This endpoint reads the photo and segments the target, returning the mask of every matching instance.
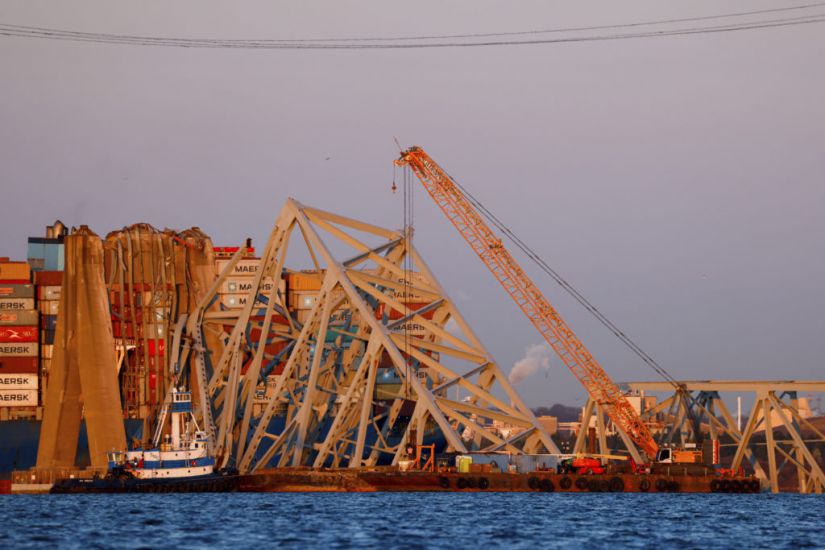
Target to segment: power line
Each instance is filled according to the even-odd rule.
[[[98,43],[190,48],[261,49],[301,50],[308,49],[346,49],[350,50],[375,49],[407,49],[534,45],[602,41],[729,32],[791,26],[825,22],[825,13],[786,18],[772,19],[750,22],[626,33],[591,35],[544,39],[471,41],[423,43],[367,43],[368,38],[359,43],[344,39],[324,39],[313,41],[255,40],[201,39],[138,36],[101,33],[90,33],[57,29],[6,24],[0,24],[0,36]],[[634,26],[652,24],[648,23],[626,24],[621,26]],[[731,17],[731,15],[708,16],[708,18]],[[407,40],[420,39],[424,37],[412,37]],[[493,36],[502,36],[507,33],[498,33]],[[548,31],[523,31],[528,32],[552,32]],[[817,6],[813,4],[806,7]]]

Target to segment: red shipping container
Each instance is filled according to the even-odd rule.
[[[36,374],[38,371],[38,357],[0,357],[0,373],[5,374],[17,373],[18,374]]]
[[[148,349],[148,354],[154,356],[154,355],[163,356],[165,353],[165,339],[147,339]]]
[[[31,281],[26,279],[2,279],[1,281],[0,279],[0,284],[31,284]]]
[[[62,271],[34,271],[34,281],[36,285],[53,286],[58,286],[62,285],[63,273]]]
[[[382,302],[375,310],[376,319],[381,320],[386,310],[389,310],[389,320],[393,321],[401,319],[405,316],[403,313],[387,307]],[[410,311],[408,312],[412,313],[430,304],[425,302],[423,303],[410,303],[406,304]],[[424,319],[431,320],[433,317],[435,309],[422,313],[421,315]]]
[[[0,326],[0,342],[6,343],[13,342],[38,342],[38,326]]]

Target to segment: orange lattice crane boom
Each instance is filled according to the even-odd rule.
[[[621,391],[516,261],[454,181],[419,147],[410,147],[394,162],[398,166],[407,166],[414,172],[429,194],[560,358],[614,423],[652,460],[656,458],[658,447],[646,425]]]

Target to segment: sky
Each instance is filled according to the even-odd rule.
[[[202,227],[217,245],[233,245],[250,236],[261,246],[286,198],[391,228],[402,227],[402,197],[390,191],[396,137],[403,146],[419,145],[678,379],[822,379],[825,353],[825,178],[825,23],[762,30],[616,41],[452,49],[313,51],[189,49],[79,43],[0,37],[0,255],[24,259],[26,236],[40,236],[57,217],[69,225],[87,224],[100,234],[140,221],[171,228]],[[0,22],[94,32],[204,38],[324,38],[503,32],[689,17],[798,4],[767,1],[488,2],[364,2],[57,2],[7,0],[0,5]],[[543,341],[420,187],[415,198],[415,244],[505,372]],[[545,276],[523,264],[609,374],[617,381],[656,379],[656,375]],[[530,405],[583,405],[585,393],[555,357],[516,387]]]

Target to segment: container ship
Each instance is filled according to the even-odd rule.
[[[0,484],[8,485],[13,471],[24,471],[36,467],[43,415],[55,346],[55,338],[65,264],[65,238],[69,231],[64,224],[58,221],[46,228],[46,237],[28,237],[27,259],[18,261],[0,256]],[[174,235],[163,234],[146,224],[139,224],[108,234],[106,260],[110,265],[125,256],[126,243],[133,248],[135,264],[130,266],[130,291],[125,293],[123,281],[108,279],[112,330],[117,351],[118,382],[125,434],[131,448],[147,440],[153,412],[159,407],[159,397],[167,388],[169,321],[189,296],[181,295],[182,285],[154,281],[161,271],[146,260],[146,250],[158,243],[178,242],[186,250],[195,241],[207,239],[196,230]],[[232,277],[220,290],[220,308],[235,309],[245,306],[248,287],[257,267],[254,249],[250,244]],[[90,465],[89,446],[85,419],[82,419],[77,443],[75,467],[82,470]],[[239,247],[210,247],[208,257],[210,274],[216,272]]]
[[[159,231],[147,224],[136,224],[108,234],[103,241],[103,268],[116,355],[117,383],[124,429],[128,448],[136,448],[149,442],[164,395],[170,390],[169,362],[173,328],[180,316],[195,305],[195,294],[210,285],[238,251],[242,256],[218,290],[212,309],[231,312],[244,308],[260,262],[249,239],[244,247],[212,247],[211,240],[196,227],[182,232]],[[43,490],[57,478],[29,477],[28,471],[38,467],[38,452],[53,360],[66,256],[64,239],[70,232],[59,220],[47,228],[45,237],[29,237],[27,259],[16,261],[6,257],[0,258],[0,485],[9,486],[13,472],[17,472],[16,484],[29,486],[33,491]],[[294,321],[305,323],[321,288],[317,272],[285,270],[277,281],[268,279],[260,287],[266,293],[275,285],[287,297]],[[288,339],[267,339],[265,351],[270,365],[267,381],[256,390],[255,416],[260,414],[290,351]],[[402,384],[385,352],[379,364],[381,374],[375,384],[376,407],[389,409]],[[73,468],[63,468],[63,474],[78,476],[92,465],[85,418],[81,420]],[[443,446],[443,438],[433,432],[427,440]],[[402,317],[395,311],[384,314],[393,322]],[[215,337],[206,344],[213,349],[221,348]],[[254,328],[248,336],[253,341],[262,337]],[[165,253],[170,261],[158,261]],[[417,327],[410,322],[409,329],[414,333]],[[231,333],[232,326],[227,325],[224,330]]]

